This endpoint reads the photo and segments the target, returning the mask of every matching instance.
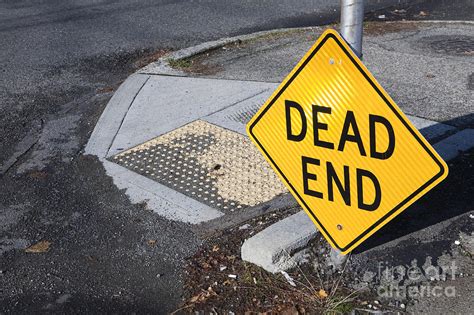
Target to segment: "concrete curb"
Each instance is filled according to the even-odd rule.
[[[107,155],[111,144],[122,124],[125,116],[137,95],[149,79],[148,75],[133,74],[125,80],[114,94],[107,105],[97,123],[93,131],[85,148],[85,154],[95,155],[101,158],[105,158]]]
[[[466,151],[474,147],[474,129],[464,129],[453,135],[440,141],[433,146],[440,156],[446,161],[452,160],[456,157],[461,153]]]
[[[242,41],[246,41],[269,35],[278,34],[289,32],[295,32],[316,29],[324,29],[321,27],[316,27],[290,28],[275,29],[277,30],[262,31],[244,35],[223,38],[213,41],[206,42],[198,45],[186,48],[173,52],[162,57],[157,61],[150,64],[137,71],[137,73],[144,74],[159,75],[188,76],[189,74],[172,67],[169,62],[171,60],[183,60],[203,53],[209,51],[220,48],[226,45]]]
[[[220,48],[226,45],[238,42],[252,40],[265,36],[290,32],[296,32],[308,30],[324,29],[338,24],[337,23],[324,26],[305,27],[293,28],[286,28],[264,31],[257,32],[249,34],[231,37],[227,37],[178,50],[165,55],[158,60],[138,70],[137,73],[141,74],[158,75],[189,76],[188,73],[172,67],[169,61],[173,60],[177,61],[184,60],[203,53]],[[403,21],[378,21],[374,23],[385,23],[390,24],[399,23],[442,24],[461,24],[474,25],[474,21],[466,21],[462,20],[458,21],[454,20],[428,20],[418,21],[407,20]]]
[[[301,252],[307,244],[317,236],[319,232],[311,220],[303,210],[270,226],[248,239],[243,244],[241,250],[241,256],[243,260],[253,263],[273,273],[292,268],[304,258],[300,255],[289,256],[293,253]],[[434,145],[435,149],[445,161],[452,160],[460,154],[474,147],[474,129],[465,129],[442,140]],[[330,254],[330,259],[334,266],[340,266],[346,258],[333,249]]]
[[[319,233],[305,212],[301,211],[273,224],[244,242],[241,249],[241,256],[243,260],[253,263],[261,267],[270,272],[274,273],[294,267],[295,267],[299,258],[290,256],[304,247]]]
[[[384,23],[413,23],[432,24],[459,24],[474,25],[474,21],[462,20],[414,20],[406,20],[402,21],[387,21]]]

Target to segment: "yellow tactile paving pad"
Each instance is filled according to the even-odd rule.
[[[287,191],[263,157],[245,136],[212,124],[198,120],[186,125],[112,157],[112,161],[208,205],[226,212],[238,210],[265,202]]]

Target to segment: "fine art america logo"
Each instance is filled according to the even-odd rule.
[[[424,265],[419,267],[415,259],[410,265],[391,267],[385,262],[379,262],[378,267],[378,279],[380,284],[377,288],[377,294],[381,297],[385,298],[404,299],[415,299],[427,297],[456,297],[456,289],[454,285],[446,285],[449,283],[441,283],[438,281],[455,280],[457,267],[455,260],[441,267],[431,265],[431,260],[428,258]]]

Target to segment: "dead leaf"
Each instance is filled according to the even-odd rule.
[[[152,246],[156,245],[157,241],[158,240],[151,239],[147,241],[148,245]]]
[[[209,287],[207,291],[210,297],[211,296],[217,296],[217,294],[213,289],[212,287]]]
[[[109,93],[114,91],[115,89],[114,87],[110,86],[106,87],[105,87],[98,90],[97,93],[101,93],[99,94],[105,93]]]
[[[318,295],[319,297],[324,299],[324,298],[328,297],[328,296],[327,292],[323,289],[320,289],[318,293]]]
[[[281,272],[287,281],[291,286],[296,287],[296,285],[293,278],[286,272],[282,270],[279,272]]]
[[[202,292],[194,296],[190,299],[190,303],[198,303],[206,301],[209,298],[213,296],[217,296],[217,293],[211,288],[213,287],[209,287],[206,291],[203,290]]]
[[[25,252],[30,253],[41,253],[48,252],[51,244],[51,242],[47,241],[41,241],[25,249]]]
[[[287,308],[282,310],[280,313],[280,314],[285,315],[298,315],[299,313],[296,307],[294,306],[290,306],[292,307],[287,307]]]
[[[201,292],[200,294],[193,296],[190,300],[191,303],[195,303],[196,302],[201,298],[202,294]]]
[[[220,248],[218,247],[220,246],[214,245],[212,249],[212,252],[216,252],[219,251]]]
[[[33,171],[28,174],[29,176],[30,177],[36,179],[45,179],[48,175],[48,173],[43,171]]]

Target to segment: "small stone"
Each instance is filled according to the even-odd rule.
[[[456,245],[460,245],[460,241],[459,240],[455,240],[454,244]]]
[[[251,226],[250,224],[245,224],[241,226],[237,229],[242,230],[246,230],[252,227]]]
[[[403,310],[405,308],[405,304],[401,303],[403,304],[400,304],[400,306]]]

